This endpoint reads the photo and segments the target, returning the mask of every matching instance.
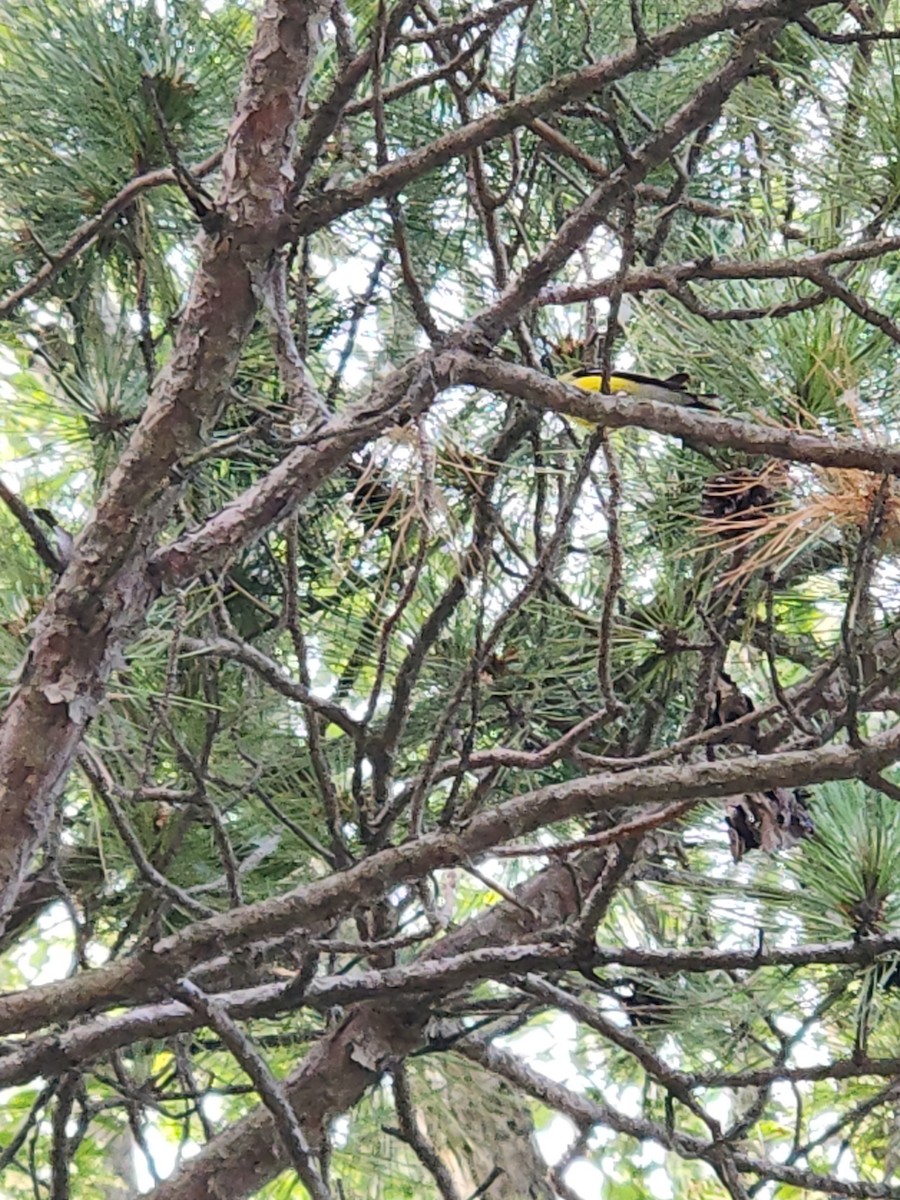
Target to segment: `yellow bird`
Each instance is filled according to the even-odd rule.
[[[639,399],[647,399],[696,408],[712,412],[719,412],[718,407],[710,401],[718,398],[688,391],[689,376],[686,372],[676,373],[665,379],[629,372],[616,370],[610,372],[608,383],[608,394],[627,394]],[[579,368],[559,376],[559,381],[586,391],[601,393],[603,388],[603,372],[595,368]],[[590,424],[580,418],[572,418],[586,424]]]

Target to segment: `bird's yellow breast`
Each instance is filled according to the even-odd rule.
[[[603,381],[602,373],[578,376],[573,373],[567,373],[559,377],[560,381],[586,391],[601,392]],[[641,385],[636,381],[611,374],[608,383],[609,394],[622,393],[634,394],[641,390]]]

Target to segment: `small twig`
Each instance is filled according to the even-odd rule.
[[[536,856],[565,858],[576,851],[621,843],[632,837],[666,825],[682,816],[704,801],[698,800],[680,801],[619,824],[610,829],[566,842],[542,845],[520,843],[494,847],[492,857],[498,858]]]
[[[432,315],[413,265],[401,207],[397,196],[388,196],[386,203],[393,230],[394,243],[399,254],[402,276],[414,315],[433,344],[441,340],[441,332]],[[383,65],[389,49],[387,38],[387,12],[385,0],[379,0],[376,25],[373,31],[372,76],[373,80],[372,104],[376,141],[376,162],[378,167],[384,167],[389,160],[386,119],[382,89]]]
[[[438,757],[447,733],[469,686],[483,668],[484,663],[515,616],[538,589],[552,569],[561,550],[573,516],[578,498],[589,473],[595,449],[591,443],[581,462],[567,495],[563,497],[555,530],[542,555],[536,562],[525,583],[494,624],[468,669],[463,674],[445,709],[444,714],[431,743],[425,765],[419,779],[412,789],[410,800],[410,826],[416,836],[420,835],[425,799],[439,761]]]
[[[432,1176],[443,1200],[460,1200],[459,1194],[453,1182],[452,1177],[431,1142],[420,1129],[417,1120],[406,1070],[402,1064],[392,1068],[392,1082],[395,1108],[399,1123],[399,1130],[383,1127],[389,1133],[400,1138],[410,1146],[419,1160]]]
[[[421,478],[421,487],[417,486],[409,512],[412,517],[417,508],[420,519],[416,549],[409,575],[391,612],[385,617],[380,631],[375,674],[362,724],[367,727],[371,722],[379,700],[386,670],[391,636],[399,621],[413,599],[424,567],[429,544],[430,518],[434,503],[435,456],[421,421],[416,420],[415,431],[422,465]]]
[[[588,1004],[556,985],[536,975],[528,975],[518,985],[528,994],[538,998],[555,1010],[566,1012],[580,1023],[594,1030],[618,1047],[625,1050],[639,1062],[649,1076],[671,1092],[691,1113],[705,1124],[714,1138],[722,1136],[719,1123],[709,1116],[691,1094],[692,1079],[689,1075],[669,1066],[639,1037],[609,1020],[592,1004]]]
[[[356,53],[356,46],[352,19],[343,0],[333,0],[330,12],[331,19],[335,32],[335,43],[338,63],[342,73],[347,71]],[[344,111],[345,115],[349,115],[349,105]]]
[[[0,1150],[0,1170],[5,1170],[15,1159],[28,1137],[31,1131],[41,1119],[41,1114],[55,1094],[60,1085],[60,1078],[53,1078],[48,1081],[37,1095],[17,1132],[10,1137],[8,1141]]]
[[[63,565],[48,540],[31,510],[0,478],[0,497],[28,535],[40,560],[56,574],[60,573]]]
[[[216,910],[196,900],[185,891],[166,878],[149,860],[137,835],[115,797],[117,789],[105,767],[90,748],[86,747],[79,753],[78,761],[102,800],[119,835],[129,852],[138,870],[151,886],[170,898],[175,905],[194,916],[202,918],[214,915]]]
[[[764,628],[765,650],[770,680],[776,699],[791,723],[804,734],[817,739],[818,731],[796,709],[787,695],[778,675],[774,642],[774,579],[768,574],[766,579],[765,606],[766,619]]]
[[[148,1171],[155,1185],[159,1185],[161,1180],[155,1160],[147,1141],[144,1122],[146,1106],[146,1100],[136,1089],[123,1064],[121,1053],[117,1049],[110,1057],[115,1076],[115,1083],[110,1082],[122,1095],[130,1132],[135,1143],[141,1151]]]
[[[885,474],[870,507],[865,526],[859,535],[848,598],[841,626],[841,636],[848,682],[846,701],[846,726],[851,746],[859,747],[863,744],[858,729],[860,692],[863,681],[857,649],[858,623],[867,603],[868,593],[875,564],[874,548],[887,516],[887,503],[892,487],[892,477]]]
[[[172,988],[172,994],[204,1018],[252,1081],[263,1103],[270,1113],[279,1137],[302,1182],[314,1200],[333,1200],[313,1160],[313,1152],[282,1086],[276,1079],[248,1036],[242,1032],[225,1007],[216,998],[205,993],[189,979],[183,979]]]
[[[0,303],[0,319],[6,319],[26,299],[36,294],[56,278],[81,252],[92,244],[102,232],[144,192],[162,186],[179,183],[173,168],[164,168],[143,174],[131,180],[109,201],[103,206],[98,214],[82,223],[60,250],[27,282],[8,294]],[[218,151],[190,171],[194,178],[200,178],[210,173],[220,165],[223,151]]]
[[[436,23],[425,30],[404,33],[397,39],[400,44],[409,45],[438,39],[442,41],[456,41],[462,33],[479,24],[496,25],[507,16],[519,9],[527,6],[533,0],[500,0],[483,11],[472,12],[454,22]]]
[[[607,853],[602,871],[586,895],[580,899],[578,916],[571,928],[571,936],[575,945],[592,946],[599,926],[606,914],[618,888],[623,884],[630,871],[639,843],[639,838],[633,836],[624,838]]]
[[[288,309],[287,280],[287,255],[283,252],[274,255],[266,269],[260,272],[257,279],[257,288],[270,328],[270,337],[282,385],[289,402],[305,425],[311,425],[328,417],[328,409],[308,373],[296,341]]]
[[[379,285],[382,273],[389,259],[389,250],[383,249],[373,265],[366,287],[361,295],[355,299],[352,306],[346,339],[339,356],[337,365],[326,390],[326,401],[328,405],[333,405],[339,393],[344,373],[354,348],[360,322],[366,310],[372,302]]]
[[[500,1177],[506,1173],[505,1169],[499,1165],[495,1165],[484,1180],[470,1195],[466,1200],[480,1200],[480,1198],[486,1196],[494,1184]]]
[[[887,779],[880,773],[863,776],[863,781],[866,785],[880,792],[891,799],[896,801],[900,801],[900,787]]]
[[[239,863],[227,828],[218,807],[208,794],[208,781],[206,757],[211,746],[211,738],[205,752],[198,758],[189,749],[175,727],[166,708],[159,706],[159,718],[169,737],[180,762],[195,781],[195,803],[204,808],[210,825],[228,886],[229,897],[233,907],[240,907],[243,903]],[[215,724],[218,720],[218,706],[210,705],[207,710],[210,718]]]
[[[646,31],[641,10],[641,0],[629,0],[629,9],[631,22],[636,41],[639,46],[647,46],[650,40]]]
[[[342,821],[339,793],[329,767],[324,745],[322,714],[309,698],[303,705],[307,723],[310,758],[320,791],[330,838],[331,852],[327,857],[336,865],[345,866],[353,861],[341,831]],[[288,519],[286,530],[285,619],[298,665],[301,683],[306,696],[310,697],[311,676],[309,672],[306,642],[300,623],[298,607],[299,575],[298,517]],[[308,841],[306,835],[299,833],[299,827],[294,826],[294,831]]]
[[[863,44],[871,42],[891,41],[900,39],[900,30],[884,30],[837,33],[824,30],[808,15],[799,15],[796,19],[799,26],[812,37],[829,44],[838,45],[846,45]]]
[[[479,881],[486,887],[500,896],[508,903],[523,911],[537,923],[538,914],[531,908],[520,901],[513,892],[500,883],[492,879],[480,870],[468,859],[460,863],[460,867]]]
[[[386,105],[409,94],[443,79],[465,66],[487,43],[491,36],[490,30],[486,29],[468,46],[464,48],[456,55],[447,59],[434,69],[382,90],[381,95],[382,104]],[[344,111],[345,116],[359,115],[373,108],[375,104],[374,94],[347,105]]]
[[[609,568],[602,606],[598,644],[597,673],[601,693],[606,703],[608,714],[612,717],[622,712],[622,706],[616,697],[612,671],[612,635],[617,600],[623,577],[623,554],[619,531],[619,513],[622,496],[622,486],[616,458],[612,445],[609,430],[599,430],[600,446],[606,460],[609,485],[609,500],[606,511]]]
[[[215,205],[213,197],[206,191],[187,167],[182,162],[179,151],[173,139],[156,92],[155,80],[147,75],[142,75],[141,88],[169,159],[175,179],[191,206],[196,216],[201,223],[207,222],[214,212]]]
[[[878,329],[895,342],[900,343],[900,325],[889,317],[864,300],[843,283],[823,268],[814,268],[808,271],[808,277],[824,291],[838,300],[864,321]]]
[[[80,1077],[77,1072],[69,1072],[63,1076],[58,1087],[52,1122],[51,1171],[50,1200],[69,1200],[69,1168],[70,1146],[66,1130],[71,1114]]]
[[[362,735],[358,723],[339,705],[312,695],[307,687],[290,679],[279,664],[248,643],[234,637],[204,640],[185,637],[180,641],[184,656],[210,656],[237,661],[251,669],[271,687],[280,694],[302,705],[310,707],[328,721],[332,722],[354,739]]]

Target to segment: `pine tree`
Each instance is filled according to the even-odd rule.
[[[898,5],[765,0],[722,5],[560,2],[367,4],[8,0],[0,27],[0,526],[0,984],[0,1166],[3,1197],[192,1199],[213,1196],[468,1200],[670,1197],[899,1197],[900,863],[897,623],[900,499],[894,429],[900,386]],[[677,381],[700,407],[618,390],[621,371]],[[589,392],[559,378],[574,367],[592,369],[600,385]]]

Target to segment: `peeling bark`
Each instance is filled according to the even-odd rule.
[[[44,839],[79,741],[99,702],[122,645],[143,620],[155,592],[144,566],[178,494],[177,463],[202,444],[219,410],[258,304],[251,286],[252,268],[266,261],[280,241],[297,120],[315,63],[320,23],[327,10],[312,0],[269,0],[260,14],[223,160],[223,178],[215,214],[219,232],[200,234],[200,261],[171,359],[155,382],[146,410],[76,546],[73,557],[36,622],[34,636],[0,731],[0,924],[12,909],[34,854]]]
[[[353,1106],[390,1066],[424,1045],[434,999],[406,995],[394,1003],[355,1005],[339,1027],[325,1036],[285,1081],[286,1093],[311,1142],[318,1142],[330,1119]],[[539,933],[573,918],[578,913],[580,892],[587,892],[607,861],[607,850],[588,852],[575,864],[554,864],[516,889],[516,904],[504,901],[441,941],[417,960],[423,963],[490,943],[501,944]],[[289,1165],[275,1135],[267,1109],[261,1106],[210,1143],[175,1175],[152,1192],[149,1200],[200,1200],[207,1197],[237,1199],[251,1194]]]
[[[620,774],[590,776],[543,788],[503,803],[472,818],[460,833],[429,833],[412,842],[381,851],[347,869],[284,894],[191,924],[185,930],[159,941],[146,953],[53,983],[39,985],[0,997],[0,1035],[36,1029],[47,1023],[128,1001],[140,1002],[163,994],[167,981],[231,949],[239,948],[256,939],[299,930],[314,931],[362,903],[374,902],[400,883],[466,862],[508,840],[527,834],[546,824],[569,818],[682,799],[731,795],[745,790],[806,785],[837,779],[869,777],[900,756],[900,730],[878,736],[859,750],[844,745],[674,767],[651,767]]]

